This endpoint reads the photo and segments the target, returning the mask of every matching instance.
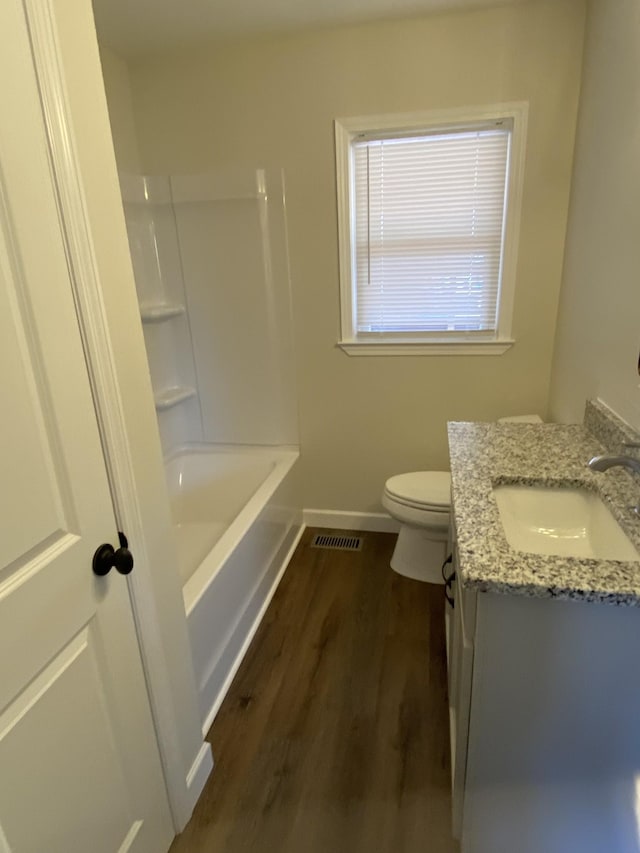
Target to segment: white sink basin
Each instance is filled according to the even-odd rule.
[[[640,556],[609,510],[597,495],[584,489],[569,487],[545,487],[522,485],[499,485],[493,489],[507,541],[513,549],[537,554],[626,561],[639,561]]]

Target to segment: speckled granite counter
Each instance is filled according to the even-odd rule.
[[[597,474],[587,468],[587,461],[595,454],[620,451],[620,441],[637,438],[626,426],[612,421],[598,404],[589,403],[584,425],[526,424],[450,423],[448,428],[451,463],[453,512],[456,528],[462,585],[497,593],[606,602],[622,605],[640,606],[640,562],[622,562],[549,556],[514,551],[507,543],[492,490],[494,485],[510,483],[555,486],[582,486],[599,494],[636,547],[640,550],[640,519],[628,510],[640,500],[640,484],[623,469],[618,468]]]

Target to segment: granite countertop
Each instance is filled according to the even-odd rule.
[[[493,485],[509,483],[554,486],[581,486],[598,493],[635,546],[640,552],[640,519],[629,510],[640,498],[639,482],[620,467],[603,473],[591,472],[586,463],[592,456],[611,451],[584,425],[500,423],[450,423],[448,427],[452,482],[452,510],[455,522],[462,584],[481,591],[640,606],[640,563],[551,556],[514,551],[507,543],[492,490]],[[608,439],[606,432],[599,437]]]

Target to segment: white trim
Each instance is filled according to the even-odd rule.
[[[340,293],[340,315],[341,341],[352,340],[354,323],[353,312],[353,304],[355,296],[352,271],[354,267],[353,248],[351,236],[352,206],[353,189],[351,185],[351,176],[349,151],[351,136],[349,129],[349,119],[336,119],[334,123],[335,137],[337,212],[338,216],[338,238]]]
[[[401,113],[376,114],[351,117],[342,117],[335,119],[350,135],[374,130],[387,132],[391,136],[401,134],[420,127],[438,126],[438,130],[446,131],[463,128],[470,123],[491,122],[496,119],[510,118],[528,110],[528,102],[518,101],[490,104]]]
[[[187,775],[186,784],[189,791],[191,800],[195,803],[200,796],[208,779],[215,765],[211,745],[205,741],[202,745]]]
[[[508,214],[505,219],[504,250],[503,254],[502,285],[499,295],[499,305],[497,339],[507,339],[511,336],[517,275],[517,265],[523,195],[528,115],[528,102],[520,102],[509,105],[513,123],[509,156],[507,203]]]
[[[184,827],[193,809],[185,775],[167,667],[162,647],[162,639],[146,543],[119,385],[90,227],[87,206],[75,148],[68,97],[61,63],[53,0],[23,0],[48,138],[52,173],[57,190],[60,223],[65,239],[70,273],[108,473],[116,517],[120,529],[125,530],[136,555],[136,571],[127,577],[153,716],[174,823],[178,832]]]
[[[132,849],[139,832],[143,825],[144,821],[140,820],[136,820],[132,825],[123,842],[118,851],[118,853],[129,853]]]
[[[515,340],[463,342],[459,341],[442,341],[430,343],[379,341],[381,342],[361,341],[341,341],[336,345],[350,356],[413,356],[417,355],[440,356],[459,356],[468,355],[491,356],[502,355],[514,345]]]
[[[291,560],[305,530],[305,524],[303,523],[294,537],[278,571],[250,628],[241,647],[217,696],[203,723],[202,730],[205,738],[214,720],[253,639],[258,629],[288,565]]]
[[[368,513],[348,511],[326,510],[310,508],[303,510],[303,519],[306,527],[320,527],[333,529],[372,532],[399,533],[401,524],[386,513]]]
[[[334,120],[340,292],[340,340],[337,344],[351,355],[501,355],[515,342],[511,338],[522,205],[528,110],[528,102],[523,101],[419,112],[338,118]],[[495,347],[487,349],[485,343],[469,343],[464,340],[465,333],[456,336],[452,333],[450,342],[429,343],[423,339],[421,349],[414,343],[389,340],[375,344],[363,337],[358,337],[354,329],[353,309],[355,284],[353,275],[354,263],[351,229],[353,188],[350,161],[350,144],[356,134],[371,133],[393,136],[433,128],[439,131],[461,129],[471,124],[489,123],[510,118],[512,125],[509,160],[505,226],[500,291],[498,295],[498,326],[494,337],[490,342]]]

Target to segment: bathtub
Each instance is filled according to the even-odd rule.
[[[299,455],[297,449],[207,445],[190,447],[174,453],[165,463],[183,587],[183,595],[200,703],[204,733],[209,728],[302,532],[302,516],[297,491],[294,465]]]

